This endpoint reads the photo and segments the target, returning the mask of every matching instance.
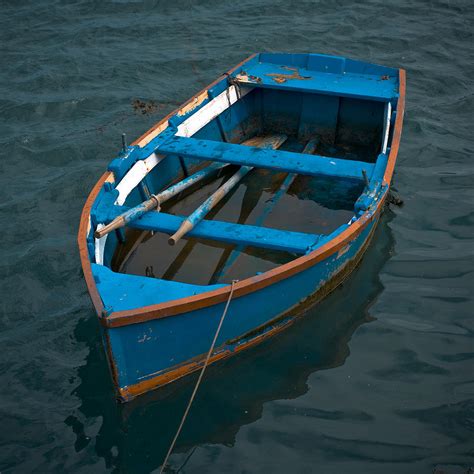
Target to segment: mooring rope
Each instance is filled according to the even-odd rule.
[[[198,378],[185,411],[182,418],[179,426],[167,453],[160,470],[160,474],[164,472],[177,440],[183,427],[198,389],[202,380],[205,371],[207,367],[221,329],[228,310],[229,305],[233,295],[235,286],[238,280],[232,280],[230,292],[223,312],[221,317],[212,342],[205,361]]]

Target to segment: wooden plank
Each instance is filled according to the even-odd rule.
[[[313,93],[380,101],[386,102],[398,97],[396,77],[356,73],[330,73],[311,70],[303,68],[284,66],[261,62],[253,65],[236,75],[235,79],[242,85],[252,85],[259,88],[273,88],[298,92]]]
[[[266,248],[294,253],[303,254],[312,246],[318,242],[320,235],[310,234],[262,227],[237,224],[220,221],[203,220],[187,234],[192,237],[214,240],[234,244]],[[129,226],[140,230],[157,231],[172,235],[177,231],[186,218],[165,213],[151,211],[129,224]],[[122,206],[115,206],[114,211],[119,215],[129,209]]]
[[[152,153],[149,157],[144,160],[138,160],[122,179],[116,187],[119,193],[116,203],[118,205],[122,205],[130,193],[145,177],[164,157]]]
[[[234,104],[252,90],[251,88],[243,88],[238,91],[235,85],[231,85],[231,86],[194,113],[178,126],[177,136],[188,137],[194,134]]]
[[[385,110],[384,115],[385,115],[384,120],[383,141],[382,146],[381,153],[385,154],[387,150],[388,141],[390,129],[390,125],[392,109],[391,104],[389,101],[385,106]]]
[[[313,155],[306,155],[292,152],[258,148],[200,139],[177,137],[173,137],[159,146],[157,152],[165,154],[173,154],[196,159],[229,163],[237,165],[271,169],[282,172],[286,172],[312,176],[329,176],[362,180],[362,170],[365,170],[370,177],[375,166],[370,163]]]
[[[170,245],[175,245],[175,243],[200,222],[247,174],[252,170],[253,167],[243,166],[227,181],[217,190],[185,220],[180,228],[168,241]],[[278,134],[267,136],[257,136],[243,142],[242,145],[262,148],[275,149],[279,147],[287,139],[287,135]]]

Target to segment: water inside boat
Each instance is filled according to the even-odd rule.
[[[196,133],[193,138],[240,144],[249,138],[281,134],[287,137],[278,150],[302,153],[310,140],[315,140],[317,144],[312,154],[370,163],[375,163],[383,145],[385,104],[375,101],[292,91],[254,88]],[[355,202],[364,190],[365,180],[326,176],[298,175],[288,178],[288,173],[255,168],[204,218],[215,220],[311,234],[328,235],[353,217]],[[234,279],[243,279],[271,269],[299,256],[289,252],[225,243],[221,241],[185,237],[174,246],[168,246],[168,234],[127,228],[126,239],[117,245],[111,266],[114,271],[130,274],[203,285],[229,282]],[[162,206],[162,212],[187,217],[227,180],[237,170],[238,166],[228,166],[215,176],[198,184],[176,196]],[[203,165],[197,160],[168,155],[167,160],[173,163],[174,177],[167,182],[178,181]],[[132,206],[147,197],[148,192],[156,193],[165,187],[163,180],[158,178],[159,166],[147,177],[146,192],[132,194],[128,201]],[[309,155],[301,156],[310,159]]]

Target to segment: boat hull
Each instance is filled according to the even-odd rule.
[[[154,319],[140,323],[105,329],[104,340],[121,401],[128,401],[141,394],[167,384],[191,373],[202,367],[225,305],[225,302],[170,317]],[[379,218],[377,213],[356,238],[336,252],[312,267],[258,291],[233,299],[230,303],[227,315],[210,362],[214,363],[229,357],[255,345],[289,327],[311,305],[322,299],[337,287],[356,267],[369,244]]]
[[[123,310],[106,306],[98,288],[98,278],[93,272],[93,266],[100,264],[94,255],[93,240],[94,222],[91,218],[92,210],[104,187],[118,185],[116,170],[106,172],[94,187],[83,209],[78,236],[78,241],[83,271],[91,298],[102,325],[103,337],[119,400],[126,401],[192,373],[202,367],[230,293],[230,285],[169,301]],[[385,157],[383,169],[378,170],[379,185],[370,195],[370,205],[357,213],[357,219],[343,225],[331,235],[325,236],[314,250],[309,249],[304,255],[273,269],[236,283],[229,309],[210,362],[214,363],[255,345],[285,329],[304,313],[307,306],[320,300],[340,284],[356,266],[368,246],[382,211],[392,178],[401,136],[405,96],[405,72],[399,69],[399,95],[390,146]],[[229,74],[241,65],[238,65],[165,118],[132,144],[144,151],[168,125],[173,116],[187,114],[202,103],[211,87],[221,82],[227,83]],[[173,171],[164,167],[163,180],[173,180]],[[384,75],[379,81],[387,80]]]

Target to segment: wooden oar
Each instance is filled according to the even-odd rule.
[[[183,222],[177,232],[169,238],[168,243],[173,245],[198,224],[238,183],[244,176],[253,169],[253,167],[243,166],[239,170],[200,206]],[[280,134],[271,136],[257,137],[244,141],[241,145],[263,148],[270,148],[275,149],[279,148],[287,138],[287,135]]]
[[[158,194],[152,196],[147,200],[122,214],[105,226],[95,231],[94,237],[98,239],[119,228],[123,227],[127,224],[137,219],[153,209],[158,209],[161,204],[198,182],[210,176],[229,164],[215,163],[187,177],[183,180],[175,184]]]

